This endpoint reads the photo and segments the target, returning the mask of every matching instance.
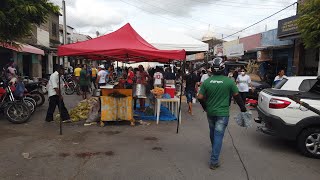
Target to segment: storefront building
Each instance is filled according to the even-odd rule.
[[[302,40],[298,31],[298,27],[295,21],[299,17],[297,16],[291,16],[293,17],[286,18],[278,21],[278,38],[281,40],[290,40],[294,42],[294,46],[293,53],[294,51],[292,66],[293,64],[292,73],[294,75],[303,75],[316,76],[318,71],[319,57],[319,49],[306,49],[303,44]]]
[[[270,62],[274,72],[272,74],[276,75],[281,69],[285,70],[287,76],[292,76],[293,74],[293,41],[291,40],[285,40],[281,41],[281,40],[277,38],[277,34],[278,30],[276,29],[272,29],[274,30],[267,31],[262,33],[261,46],[261,54],[267,54],[270,56],[266,59],[262,58],[258,59],[261,61],[265,61],[269,59],[273,60]]]
[[[41,64],[40,64],[42,57],[43,59],[44,51],[42,50],[37,48],[30,45],[18,43],[19,47],[16,47],[8,44],[4,44],[0,45],[0,59],[1,57],[0,67],[6,67],[6,64],[7,66],[9,62],[15,62],[17,66],[18,73],[23,76],[34,77],[41,77]]]
[[[239,39],[239,43],[241,43],[243,44],[244,54],[242,57],[242,60],[247,61],[252,60],[256,60],[257,58],[257,51],[258,51],[257,47],[261,47],[261,33],[257,34],[255,34],[250,36],[244,37]]]

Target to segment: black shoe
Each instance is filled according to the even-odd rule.
[[[214,170],[220,167],[220,164],[218,163],[214,164],[210,164],[210,169]]]
[[[47,119],[44,121],[48,122],[52,122],[54,120],[50,119]]]

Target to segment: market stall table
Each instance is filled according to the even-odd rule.
[[[167,108],[179,119],[179,122],[181,125],[181,110],[179,114],[180,99],[176,97],[170,99],[160,98],[156,98],[154,111],[154,115],[157,117],[156,122],[158,124],[159,124],[160,108],[162,103],[165,103]],[[178,117],[179,115],[179,118]]]
[[[135,125],[135,121],[133,117],[132,96],[132,89],[113,89],[113,86],[109,85],[101,87],[101,90],[102,96],[100,97],[101,101],[101,120],[100,125],[103,126],[105,125],[104,122],[109,121],[130,121],[131,125]]]

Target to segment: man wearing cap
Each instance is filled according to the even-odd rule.
[[[66,121],[70,119],[69,113],[68,112],[64,104],[63,99],[61,92],[61,89],[59,89],[59,82],[60,74],[61,76],[64,72],[64,70],[63,66],[59,65],[56,65],[55,68],[55,72],[52,74],[51,75],[48,84],[48,91],[49,101],[49,105],[45,121],[49,122],[53,121],[53,116],[56,106],[62,106],[58,109],[61,110],[60,115],[61,119],[64,121]]]
[[[99,70],[96,82],[97,82],[98,86],[99,89],[101,86],[105,86],[107,82],[107,78],[106,80],[108,73],[105,69],[105,66],[104,65],[100,65],[98,68]]]
[[[246,108],[241,98],[237,87],[233,80],[223,75],[225,66],[221,58],[215,58],[214,63],[211,69],[213,74],[213,75],[203,82],[200,88],[198,98],[203,108],[207,113],[207,117],[209,125],[210,135],[212,150],[210,160],[210,169],[215,169],[220,166],[219,161],[220,152],[222,147],[223,139],[226,127],[227,127],[229,119],[229,102],[230,96],[233,96],[240,108],[242,112],[246,112]]]

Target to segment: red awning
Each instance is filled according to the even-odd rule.
[[[30,45],[26,44],[16,43],[21,47],[16,47],[11,45],[8,43],[0,43],[0,47],[1,46],[5,48],[13,50],[19,52],[31,53],[33,54],[44,55],[44,51],[40,49]]]
[[[154,62],[167,62],[171,60],[185,60],[186,56],[185,50],[159,50],[151,45],[146,41],[133,29],[129,23],[116,31],[93,39],[81,42],[59,46],[58,49],[58,56],[84,56],[96,60],[106,59],[110,58],[119,61]]]

